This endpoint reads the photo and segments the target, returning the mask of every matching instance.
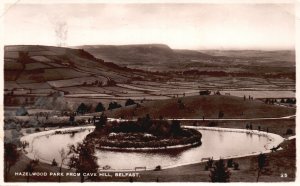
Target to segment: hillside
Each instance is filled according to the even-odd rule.
[[[110,45],[88,45],[77,47],[82,48],[95,56],[95,57],[103,59],[106,61],[110,61],[114,62],[118,64],[143,63],[155,62],[159,61],[163,62],[167,62],[171,60],[177,60],[176,55],[173,50],[166,45],[152,44],[154,45],[122,45],[118,46]]]
[[[217,68],[229,67],[238,69],[239,72],[243,72],[250,67],[256,66],[263,67],[261,66],[275,68],[282,67],[295,68],[295,51],[270,51],[248,50],[199,50],[173,49],[166,45],[162,44],[142,44],[140,45],[86,45],[74,47],[84,49],[96,57],[115,63],[121,66],[125,66],[131,68],[155,71],[185,70],[198,69],[203,69],[211,71]],[[274,70],[272,69],[267,72],[270,73]],[[282,70],[286,72],[286,69]]]
[[[295,65],[295,51],[293,50],[277,50],[273,51],[255,50],[200,50],[200,52],[213,56],[218,57],[226,56],[227,57],[234,58],[242,60],[252,60],[253,62],[268,63],[270,64],[268,65],[280,65],[280,63],[284,66],[291,66]]]
[[[79,46],[75,48],[81,48],[87,51],[95,56],[95,57],[103,59],[106,61],[111,61],[119,65],[124,66],[143,69],[150,69],[157,67],[171,67],[175,64],[179,64],[182,62],[189,62],[194,59],[202,60],[206,61],[212,59],[212,58],[218,61],[216,57],[205,54],[198,51],[188,50],[172,50],[169,46],[162,44],[143,44],[139,45],[89,45]]]
[[[39,46],[28,45],[24,46],[5,46],[4,63],[4,69],[5,89],[10,90],[18,88],[33,89],[39,88],[46,89],[52,89],[96,83],[102,86],[110,84],[126,82],[134,77],[144,77],[148,74],[138,71],[133,71],[129,69],[120,67],[114,64],[105,62],[101,59],[97,59],[92,55],[81,49],[74,49],[49,46]]]
[[[285,97],[277,90],[293,91],[295,87],[295,67],[272,67],[264,68],[260,66],[234,65],[235,61],[229,62],[229,57],[221,57],[217,60],[211,56],[192,50],[173,50],[165,45],[136,45],[122,46],[120,51],[117,46],[101,46],[103,51],[107,50],[112,57],[116,50],[116,56],[124,57],[124,61],[131,56],[144,59],[144,62],[137,62],[137,66],[132,64],[128,67],[139,68],[143,70],[121,67],[117,64],[95,57],[84,49],[75,49],[49,46],[29,45],[5,46],[4,65],[4,91],[5,97],[4,102],[5,106],[32,105],[38,101],[40,107],[51,108],[51,103],[56,108],[63,108],[60,103],[65,101],[68,108],[75,109],[82,101],[94,105],[101,101],[107,106],[111,100],[123,103],[130,98],[134,100],[161,100],[184,96],[198,95],[200,90],[230,90],[239,91],[243,90],[264,91],[274,91],[264,96],[279,97]],[[63,92],[64,98],[56,103],[50,99],[37,99],[41,97],[50,97],[55,92]],[[155,69],[163,72],[158,73],[147,71]],[[261,95],[261,92],[256,92],[255,95]],[[295,93],[289,92],[292,98]],[[175,61],[169,62],[172,58]]]
[[[244,101],[242,97],[228,96],[191,96],[178,99],[173,99],[156,101],[142,103],[140,107],[134,106],[129,106],[121,109],[117,109],[110,111],[106,111],[106,113],[109,117],[113,117],[118,118],[118,117],[131,118],[143,117],[147,114],[154,118],[158,118],[161,116],[165,118],[197,118],[201,119],[204,115],[205,118],[218,118],[221,110],[224,114],[223,118],[258,118],[281,117],[295,114],[295,109],[273,105],[266,104],[260,101],[256,100],[248,100]],[[183,103],[184,107],[180,106],[178,102],[179,99]]]

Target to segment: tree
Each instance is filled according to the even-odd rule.
[[[171,134],[173,134],[177,135],[181,133],[182,131],[180,124],[180,121],[178,120],[172,120],[170,130]]]
[[[224,112],[223,111],[219,111],[218,117],[221,118],[223,118],[224,114]]]
[[[264,167],[266,163],[266,156],[265,155],[261,153],[258,157],[258,169],[257,182],[258,182],[261,172]]]
[[[58,165],[55,159],[56,158],[54,158],[51,164],[53,166],[57,166]]]
[[[59,152],[61,159],[60,168],[59,166],[59,171],[60,175],[59,173],[59,178],[58,182],[62,181],[61,180],[61,175],[60,177],[62,170],[62,166],[64,162],[67,158],[68,156],[64,149],[62,148]]]
[[[88,112],[88,107],[83,103],[81,103],[77,109],[77,112],[81,114],[86,114],[84,113]]]
[[[39,160],[37,159],[33,160],[29,160],[31,161],[26,165],[26,167],[24,171],[29,173],[27,176],[27,182],[29,182],[30,175],[34,172],[35,167],[39,164]]]
[[[94,150],[94,146],[86,141],[81,142],[83,143],[78,143],[77,146],[73,145],[70,146],[68,155],[70,155],[70,159],[68,163],[69,168],[73,168],[76,169],[76,173],[80,173],[80,178],[81,182],[83,182],[88,179],[95,178],[93,177],[88,177],[86,180],[84,175],[82,174],[87,172],[90,173],[97,173],[98,168],[97,161],[97,157],[94,156],[95,151]]]
[[[136,104],[134,100],[130,99],[127,99],[125,105],[126,106],[132,105]]]
[[[105,111],[105,108],[101,102],[99,102],[95,109],[96,112],[101,112]]]
[[[185,106],[181,99],[177,99],[179,100],[177,101],[179,109],[184,109],[185,107]]]
[[[5,143],[4,146],[4,162],[5,168],[4,166],[5,174],[5,181],[8,181],[8,176],[11,168],[19,159],[20,155],[18,151],[17,150],[17,146],[15,144],[11,143]]]
[[[208,170],[212,168],[213,164],[213,158],[209,158],[207,162],[206,161],[205,170]]]
[[[233,159],[228,159],[227,162],[227,167],[233,167],[234,164]]]
[[[96,129],[99,129],[106,125],[107,121],[107,116],[103,113],[102,113],[99,119],[99,121],[94,123],[96,127]]]
[[[71,114],[69,118],[69,122],[72,126],[75,122],[75,117],[73,113],[72,116]]]
[[[109,104],[108,110],[111,110],[122,107],[121,105],[114,101],[110,103]]]
[[[231,174],[227,167],[225,167],[225,164],[223,159],[220,159],[220,160],[216,162],[212,170],[211,169],[210,177],[212,182],[229,182],[230,180],[230,176]]]
[[[138,118],[138,122],[141,127],[142,131],[149,131],[150,127],[152,126],[152,122],[151,118],[149,114],[146,114],[146,116],[142,118]]]

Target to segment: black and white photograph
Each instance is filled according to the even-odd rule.
[[[255,1],[222,0],[204,1],[130,1],[38,0],[5,0],[1,12],[2,75],[1,134],[1,184],[28,184],[36,182],[59,184],[70,182],[80,183],[103,182],[155,182],[195,182],[237,182],[248,183],[283,182],[295,183],[297,179],[296,172],[296,43],[297,7],[300,2],[275,0]]]

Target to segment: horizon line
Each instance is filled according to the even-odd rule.
[[[229,48],[222,47],[210,48],[212,47],[205,48],[201,47],[197,48],[173,48],[168,45],[169,44],[159,43],[134,43],[130,44],[92,44],[72,45],[60,46],[56,45],[38,44],[3,44],[4,47],[9,46],[44,46],[53,47],[70,48],[86,46],[129,46],[156,45],[164,45],[174,50],[182,50],[207,51],[214,50],[225,51],[223,50],[230,51],[246,51],[244,50],[251,51],[259,51],[257,50],[264,51],[281,51],[285,50],[290,51],[296,51],[296,47],[288,48],[263,48],[259,47],[255,48],[251,47],[247,48],[241,47],[243,48],[227,47]]]

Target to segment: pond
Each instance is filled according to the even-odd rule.
[[[159,165],[163,168],[172,167],[199,162],[206,158],[211,157],[215,159],[249,155],[266,151],[274,146],[278,145],[283,140],[280,136],[273,134],[267,134],[263,132],[246,133],[245,130],[239,129],[234,130],[230,129],[216,129],[201,127],[203,128],[195,128],[202,133],[202,145],[200,146],[187,149],[171,149],[160,151],[131,152],[102,150],[96,150],[96,155],[98,158],[98,163],[100,167],[109,166],[113,169],[120,170],[133,170],[137,167],[145,167],[148,169],[152,169]],[[26,154],[31,158],[38,158],[42,161],[50,163],[54,157],[56,161],[60,162],[60,158],[59,151],[64,148],[67,152],[68,145],[77,143],[82,141],[88,133],[92,132],[94,128],[90,128],[84,129],[74,134],[54,134],[50,131],[46,131],[47,134],[37,133],[25,137],[23,140],[30,142],[30,144],[27,150],[30,153]]]

